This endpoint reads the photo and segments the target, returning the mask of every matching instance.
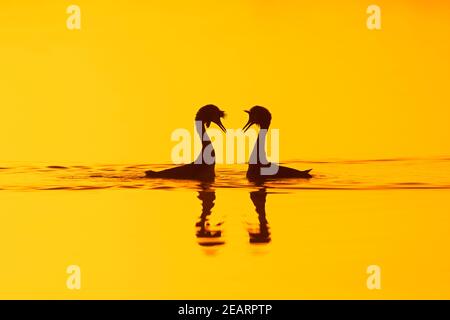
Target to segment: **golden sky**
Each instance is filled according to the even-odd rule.
[[[1,161],[120,162],[156,163],[169,161],[171,149],[176,144],[170,140],[172,130],[182,127],[192,130],[195,111],[204,104],[215,103],[229,114],[223,123],[230,128],[241,128],[248,118],[242,111],[258,103],[270,109],[273,117],[272,128],[279,128],[281,159],[365,158],[448,155],[450,150],[450,41],[450,6],[448,1],[315,1],[236,0],[226,1],[84,1],[3,1],[0,5],[0,107]],[[380,5],[382,12],[382,30],[372,32],[366,28],[366,7],[371,4]],[[68,30],[66,8],[73,3],[81,7],[81,30]]]

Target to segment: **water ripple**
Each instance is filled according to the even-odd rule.
[[[290,161],[282,164],[298,169],[313,168],[313,178],[309,180],[299,179],[291,179],[265,182],[265,186],[273,192],[293,192],[297,190],[384,190],[407,189],[415,190],[438,189],[450,189],[450,158],[420,159],[402,158],[400,159],[343,160],[331,161]],[[95,166],[50,164],[48,165],[4,166],[0,167],[0,190],[16,190],[20,191],[31,190],[91,190],[122,189],[162,190],[199,189],[202,185],[197,181],[166,179],[147,179],[144,175],[145,170],[160,170],[172,166],[161,164],[156,165],[140,164],[110,165],[104,164]],[[255,188],[245,177],[247,165],[216,166],[216,180],[210,185],[215,188]]]

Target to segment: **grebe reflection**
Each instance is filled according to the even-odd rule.
[[[250,197],[255,207],[256,212],[258,215],[258,221],[259,223],[257,228],[248,228],[249,238],[249,242],[255,244],[260,243],[258,244],[268,243],[271,241],[269,228],[269,224],[266,217],[266,211],[265,207],[266,203],[267,192],[265,187],[261,187],[259,190],[250,192]]]
[[[196,235],[197,241],[200,246],[207,247],[220,246],[226,244],[223,235],[223,221],[213,222],[211,218],[212,210],[215,206],[216,194],[210,183],[202,183],[198,192],[197,198],[201,201],[202,209],[200,217],[196,224]],[[267,220],[265,207],[267,194],[266,188],[262,185],[258,185],[258,190],[254,191],[250,191],[250,198],[257,214],[258,222],[255,224],[250,224],[247,230],[249,237],[249,243],[254,244],[266,244],[271,241],[269,224]]]
[[[211,217],[212,209],[215,204],[214,202],[216,198],[214,190],[209,183],[204,183],[200,185],[201,190],[198,191],[198,199],[200,199],[202,204],[202,212],[196,225],[196,235],[199,245],[204,246],[213,246],[222,245],[225,243],[222,237],[222,221],[212,226],[210,218]]]

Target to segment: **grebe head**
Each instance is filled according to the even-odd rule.
[[[261,106],[253,106],[249,111],[245,110],[245,112],[249,114],[249,119],[247,123],[243,128],[244,132],[248,130],[253,124],[256,124],[263,128],[267,129],[269,127],[271,120],[271,113],[265,108]]]
[[[222,131],[226,132],[226,129],[220,119],[225,117],[225,112],[221,110],[216,106],[211,104],[203,106],[199,109],[194,120],[201,121],[209,128],[211,122],[217,124]]]

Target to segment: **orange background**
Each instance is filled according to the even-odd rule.
[[[450,70],[450,4],[445,1],[375,1],[382,9],[382,31],[371,31],[366,28],[367,1],[321,1],[316,2],[253,0],[229,1],[80,1],[82,29],[70,31],[66,27],[68,1],[3,1],[0,6],[1,72],[0,161],[35,161],[131,163],[156,163],[169,161],[171,149],[176,143],[170,141],[171,131],[183,127],[193,131],[193,117],[199,106],[214,102],[230,115],[224,122],[228,128],[240,128],[246,123],[246,115],[241,111],[255,104],[265,105],[273,112],[273,128],[280,128],[281,159],[364,158],[448,155],[450,145],[450,91],[448,85]]]

